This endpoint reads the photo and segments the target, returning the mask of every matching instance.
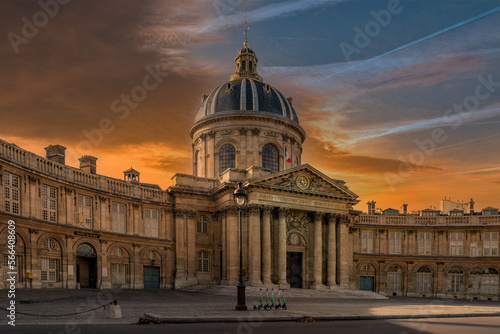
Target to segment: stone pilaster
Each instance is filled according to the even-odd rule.
[[[338,280],[337,282],[341,287],[345,288],[349,288],[349,273],[352,266],[352,259],[350,262],[350,258],[352,258],[352,249],[349,244],[349,221],[347,216],[341,216],[338,224],[337,225],[338,240],[341,246],[338,249],[338,258],[339,262],[337,265],[337,276]],[[351,254],[348,253],[351,252]]]
[[[190,209],[187,213],[187,250],[186,248],[187,254],[187,276],[188,284],[191,285],[197,284],[196,271],[197,256],[195,239],[196,237],[196,212]]]
[[[175,262],[176,266],[175,283],[174,282],[175,290],[186,286],[187,272],[187,255],[185,231],[186,231],[186,212],[181,210],[177,210],[174,212],[175,216],[175,227],[176,231],[175,242]]]

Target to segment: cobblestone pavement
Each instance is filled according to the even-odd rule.
[[[427,315],[450,314],[485,313],[500,312],[500,302],[489,301],[394,297],[387,298],[373,293],[339,289],[323,291],[300,289],[294,289],[287,291],[286,299],[288,310],[274,311],[253,311],[253,305],[258,303],[259,289],[250,287],[247,290],[247,305],[250,310],[246,312],[234,310],[236,302],[236,287],[220,286],[197,286],[181,290],[105,290],[83,289],[79,290],[57,289],[32,290],[22,289],[16,290],[16,324],[55,323],[135,323],[146,313],[156,314],[163,317],[217,317],[240,318],[244,320],[261,319],[266,317],[287,316],[360,315]],[[59,317],[48,317],[48,315],[57,315],[80,312],[94,308],[110,302],[116,299],[121,307],[123,317],[119,319],[109,319],[109,307],[78,315]],[[7,290],[0,290],[0,305],[4,308],[8,305]],[[41,315],[34,317],[20,314],[21,312]],[[6,323],[6,312],[0,310],[2,317]]]

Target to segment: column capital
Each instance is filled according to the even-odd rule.
[[[286,218],[286,217],[290,210],[287,208],[279,208],[278,210],[278,214],[280,218]]]
[[[258,205],[252,204],[254,205],[249,205],[248,208],[248,212],[251,214],[260,214],[261,210],[261,206],[259,205]]]
[[[339,215],[335,213],[330,213],[328,214],[327,215],[328,223],[331,224],[331,223],[335,224],[337,222]]]
[[[321,220],[319,221],[321,221],[325,215],[325,213],[321,212],[314,212],[313,215],[315,221]]]
[[[265,206],[264,206],[262,210],[263,211],[263,215],[271,215],[273,211],[273,207]]]

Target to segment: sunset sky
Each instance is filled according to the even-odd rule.
[[[140,171],[142,182],[156,183],[166,190],[174,173],[191,173],[191,144],[188,132],[203,94],[208,94],[234,72],[234,57],[244,41],[242,21],[245,16],[249,27],[248,40],[259,59],[258,71],[265,81],[292,98],[300,123],[307,133],[302,160],[333,178],[345,180],[350,189],[359,195],[361,202],[356,208],[366,211],[366,201],[375,200],[380,208],[397,207],[409,202],[409,210],[423,209],[438,203],[445,196],[465,201],[475,198],[477,209],[500,204],[500,0],[371,0],[291,0],[279,1],[257,0],[147,0],[63,0],[45,0],[48,15],[37,1],[3,0],[0,4],[0,95],[0,138],[43,156],[49,143],[67,146],[67,165],[79,166],[78,157],[87,154],[97,157],[98,174],[122,178],[123,171],[131,167]],[[128,113],[114,111],[127,105],[119,100],[143,84],[144,76],[158,71],[156,83],[142,100],[128,104]]]

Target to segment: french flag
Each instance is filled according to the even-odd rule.
[[[288,151],[286,144],[285,144],[284,148],[285,152],[285,159],[287,163],[291,163],[291,160],[289,156]]]

